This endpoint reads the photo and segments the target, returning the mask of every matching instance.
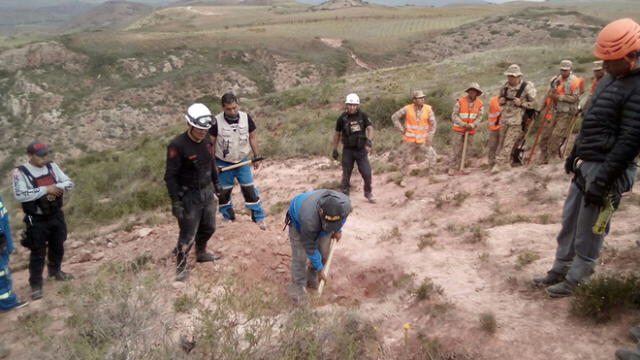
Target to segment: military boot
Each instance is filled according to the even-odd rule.
[[[176,275],[175,280],[178,281],[185,281],[188,279],[187,258],[186,254],[182,253],[183,252],[178,252],[176,259],[177,266],[176,267]]]
[[[216,260],[219,260],[223,258],[223,256],[219,254],[209,253],[205,251],[201,251],[203,252],[196,252],[196,261],[200,263],[205,262],[212,262]]]
[[[42,285],[35,285],[31,287],[31,299],[33,300],[37,300],[42,298],[43,296],[43,292]]]
[[[564,281],[565,275],[556,272],[551,270],[544,276],[536,277],[532,279],[532,284],[536,287],[547,287]]]

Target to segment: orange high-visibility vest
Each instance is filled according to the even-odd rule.
[[[552,101],[551,97],[547,96],[545,100],[545,111],[544,116],[545,120],[549,120],[553,118],[552,110],[551,109],[551,105]]]
[[[499,96],[497,95],[490,98],[489,103],[489,110],[488,119],[487,119],[489,123],[488,128],[491,131],[498,131],[500,128],[499,120],[501,113],[501,108],[499,102]]]
[[[597,84],[599,80],[600,79],[598,79],[594,77],[591,81],[590,93],[593,94],[595,91]]]
[[[466,95],[457,99],[459,106],[459,111],[458,115],[463,122],[468,123],[473,123],[476,119],[479,112],[483,105],[482,99],[476,98],[471,107],[469,107],[469,99]],[[455,124],[451,127],[454,131],[463,133],[467,130],[463,127]],[[470,135],[475,133],[476,129],[475,128],[468,131]]]
[[[431,125],[429,120],[429,116],[431,112],[431,106],[426,104],[423,105],[420,119],[416,119],[416,114],[414,108],[414,104],[405,105],[405,120],[404,127],[405,129],[402,140],[406,142],[419,143],[425,143],[427,139],[429,130]]]
[[[582,79],[578,77],[574,77],[570,85],[570,91],[572,92],[576,89],[582,86],[583,86],[583,81]],[[556,88],[556,94],[559,95],[565,95],[563,83],[563,79],[560,77],[558,84]]]

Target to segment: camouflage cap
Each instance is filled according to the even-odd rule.
[[[504,75],[509,76],[515,76],[517,77],[522,76],[522,73],[518,64],[513,64],[508,67],[508,68],[504,73]]]
[[[472,89],[474,89],[478,91],[480,93],[477,95],[482,95],[483,92],[480,87],[478,83],[474,82],[472,82],[465,91],[466,92],[467,92]]]
[[[602,60],[598,60],[593,62],[593,71],[602,70],[603,70],[603,62]]]
[[[571,61],[569,60],[562,60],[560,64],[560,70],[571,70],[573,65]]]
[[[414,92],[413,90],[412,96],[414,99],[417,98],[424,98],[425,96],[424,92],[421,90],[415,90]]]

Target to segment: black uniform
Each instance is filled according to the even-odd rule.
[[[365,130],[367,127],[372,125],[366,114],[358,110],[356,113],[352,114],[345,112],[341,114],[337,121],[335,130],[341,133],[341,137],[343,145],[342,167],[343,169],[341,185],[341,191],[348,195],[350,187],[350,179],[354,164],[354,162],[358,164],[358,169],[364,180],[364,190],[365,196],[372,193],[372,173],[368,158],[368,153],[366,148],[367,140]]]
[[[207,242],[215,230],[215,207],[214,186],[218,187],[217,173],[214,162],[213,147],[210,139],[207,135],[199,144],[194,141],[185,132],[172,140],[167,149],[166,171],[164,177],[172,203],[172,212],[177,217],[180,229],[178,244],[176,249],[178,270],[184,270],[186,266],[186,256],[195,239],[196,253],[204,253]]]

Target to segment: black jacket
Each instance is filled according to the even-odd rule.
[[[614,78],[607,74],[599,82],[589,107],[584,115],[581,129],[571,156],[578,156],[581,160],[603,162],[596,177],[609,185],[613,184],[633,162],[640,152],[640,69],[636,69],[629,74],[621,78]]]
[[[212,144],[209,136],[205,137],[202,142],[197,143],[190,139],[186,132],[174,138],[167,148],[167,154],[166,167],[164,179],[166,183],[170,197],[174,201],[179,200],[181,188],[196,189],[202,189],[218,182],[217,172],[214,161]]]

